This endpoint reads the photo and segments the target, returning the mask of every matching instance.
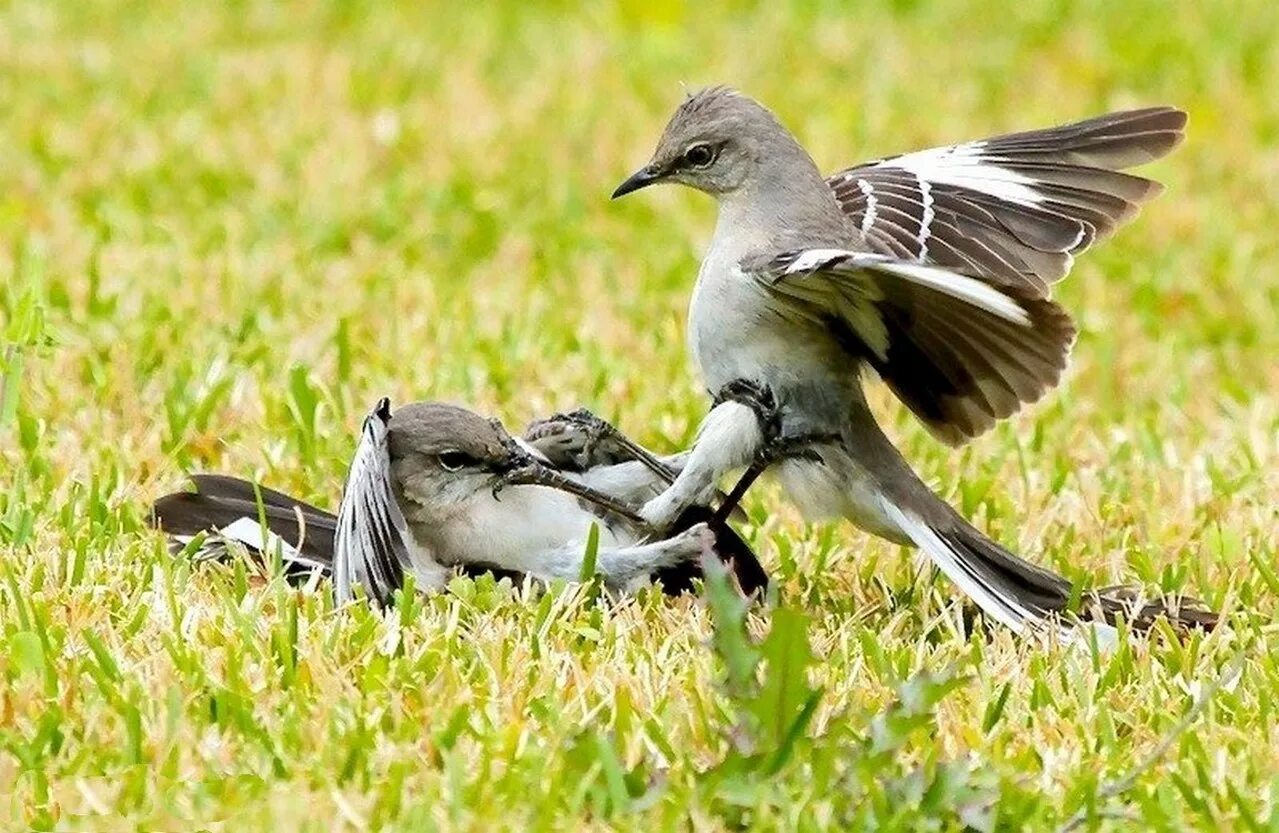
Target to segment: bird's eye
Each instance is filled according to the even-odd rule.
[[[442,452],[437,457],[440,466],[447,471],[454,472],[474,463],[474,458],[470,455],[460,451],[451,450]]]
[[[716,153],[710,144],[702,143],[698,143],[688,148],[684,155],[684,160],[689,166],[697,168],[703,168],[709,166],[715,159]]]

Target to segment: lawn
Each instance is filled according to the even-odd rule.
[[[67,830],[776,829],[1279,829],[1279,558],[1279,106],[1279,15],[1269,3],[1032,2],[1005,9],[957,3],[596,4],[94,3],[11,0],[0,9],[0,826]],[[322,504],[335,504],[361,415],[379,397],[461,401],[517,427],[535,416],[585,403],[655,449],[687,445],[708,404],[683,347],[684,309],[714,214],[709,199],[673,188],[610,204],[609,191],[646,158],[684,84],[732,83],[770,104],[827,169],[892,152],[1150,103],[1175,103],[1191,113],[1187,144],[1146,171],[1169,186],[1135,224],[1081,260],[1058,294],[1082,327],[1071,372],[1045,401],[958,452],[935,443],[875,384],[873,394],[893,436],[928,481],[999,541],[1074,578],[1192,592],[1227,614],[1213,636],[1125,638],[1113,654],[1023,642],[997,627],[965,631],[955,589],[904,551],[843,525],[806,526],[770,484],[749,495],[747,533],[775,578],[775,606],[741,614],[727,597],[607,601],[589,584],[528,593],[481,578],[381,617],[365,609],[335,611],[326,593],[298,591],[249,566],[198,567],[173,559],[145,523],[148,502],[199,470],[249,475]]]

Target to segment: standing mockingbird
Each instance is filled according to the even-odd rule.
[[[694,507],[659,541],[634,510],[662,490],[680,469],[687,455],[657,459],[587,412],[561,415],[532,424],[524,439],[513,439],[499,423],[453,405],[426,402],[404,405],[393,414],[384,399],[365,419],[337,515],[237,478],[218,475],[193,475],[198,492],[176,492],[155,502],[154,523],[181,542],[203,531],[217,531],[217,541],[235,540],[259,552],[277,548],[292,573],[333,572],[338,602],[352,598],[356,585],[383,606],[412,572],[420,589],[442,590],[456,566],[472,573],[488,571],[547,579],[580,577],[591,525],[599,527],[596,567],[608,587],[630,591],[657,577],[668,592],[686,591],[700,574],[699,556],[712,551],[728,562],[744,594],[764,590],[768,580],[750,548],[725,524],[704,507]],[[264,541],[263,521],[273,540]]]
[[[650,162],[616,189],[615,198],[652,184],[674,181],[710,194],[719,201],[719,218],[692,295],[687,332],[692,353],[717,403],[704,422],[690,457],[673,486],[646,504],[641,514],[658,527],[707,495],[724,472],[780,457],[769,446],[809,444],[810,455],[778,461],[779,475],[787,492],[810,517],[844,516],[875,535],[918,547],[990,616],[1019,632],[1065,611],[1073,591],[1067,579],[1020,559],[976,530],[919,479],[876,424],[862,391],[862,369],[870,367],[937,438],[960,445],[1057,384],[1076,333],[1068,314],[1049,297],[1049,285],[1066,275],[1075,256],[1131,218],[1160,185],[1118,170],[1162,157],[1182,140],[1186,114],[1167,106],[1116,113],[1066,126],[1009,135],[886,158],[823,177],[809,155],[765,106],[720,86],[688,96],[668,123]],[[1119,607],[1119,593],[1095,598],[1107,618]],[[1188,610],[1183,618],[1208,622]]]

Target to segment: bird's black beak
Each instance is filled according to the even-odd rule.
[[[610,197],[616,199],[625,195],[641,189],[661,180],[663,175],[656,165],[650,164],[637,171],[618,186]]]

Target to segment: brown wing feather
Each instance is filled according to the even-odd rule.
[[[843,210],[862,235],[869,250],[942,267],[1010,286],[1021,286],[1046,296],[1048,285],[1067,275],[1075,256],[1135,217],[1140,204],[1162,192],[1159,183],[1119,171],[1163,157],[1183,140],[1187,114],[1172,107],[1155,107],[1111,114],[1063,126],[1010,134],[868,162],[836,173],[827,180]]]

